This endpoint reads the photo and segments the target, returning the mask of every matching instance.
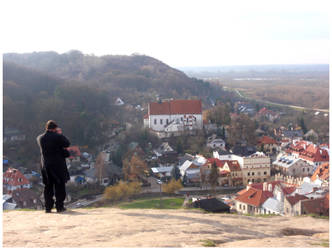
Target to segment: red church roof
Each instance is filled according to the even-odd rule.
[[[164,115],[185,114],[202,114],[202,104],[201,100],[170,100],[172,101],[167,101],[159,103],[160,102],[154,102],[149,104],[149,115]]]

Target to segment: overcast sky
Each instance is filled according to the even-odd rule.
[[[116,1],[106,0],[95,0],[91,1],[77,0],[58,0],[54,1],[38,0],[21,1],[13,0],[1,1],[1,44],[0,48],[2,53],[12,52],[55,51],[61,53],[74,49],[79,50],[86,54],[104,55],[108,54],[117,55],[129,55],[133,53],[145,54],[156,58],[173,67],[237,65],[269,64],[320,63],[329,63],[329,25],[328,21],[329,1],[315,0],[310,1],[300,0],[277,0],[273,1],[265,0],[249,0],[241,1],[235,0],[219,1],[201,0],[163,0],[120,0]]]

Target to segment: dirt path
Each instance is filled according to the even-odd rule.
[[[130,209],[126,210],[114,208],[99,208],[97,209],[76,209],[60,214],[55,213],[47,214],[41,211],[11,211],[3,213],[3,247],[201,247],[208,242],[212,243],[219,247],[322,247],[325,239],[329,239],[329,220],[306,217],[274,217],[266,218],[235,215],[206,213],[196,210],[187,210],[183,209],[175,210],[148,210]]]

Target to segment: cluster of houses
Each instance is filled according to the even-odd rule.
[[[240,213],[249,214],[268,214],[291,215],[314,214],[329,216],[329,151],[327,146],[322,145],[318,146],[311,142],[302,140],[293,140],[277,157],[275,161],[273,161],[271,166],[274,171],[274,181],[265,181],[262,183],[248,183],[246,188],[237,193],[235,200],[234,209]]]
[[[272,214],[290,216],[294,216],[306,214],[315,214],[327,216],[329,215],[329,187],[323,185],[318,182],[312,180],[318,177],[312,178],[305,177],[301,184],[296,184],[283,180],[279,180],[260,183],[256,183],[248,184],[246,188],[238,192],[236,197],[234,200],[234,208],[238,213],[249,214]]]
[[[37,173],[32,171],[32,174],[27,175],[23,173],[17,169],[9,167],[3,175],[3,210],[11,210],[17,208],[29,208],[42,209],[42,203],[39,195],[35,192],[31,190],[32,186],[31,181],[27,178],[34,176],[37,178],[40,178],[40,175]]]
[[[7,158],[6,161],[6,170],[3,174],[3,209],[8,210],[20,208],[24,208],[41,209],[43,205],[43,195],[41,189],[35,186],[42,186],[42,180],[40,174],[34,171],[29,171],[24,168],[16,168],[9,166]],[[84,185],[88,183],[93,184],[98,184],[104,186],[110,185],[118,181],[121,177],[121,169],[113,164],[110,159],[110,154],[105,151],[100,153],[100,159],[102,164],[97,164],[91,155],[86,152],[81,153],[79,146],[72,146],[68,148],[71,157],[66,158],[67,165],[70,176],[69,185]],[[70,197],[69,195],[66,201],[70,201]]]
[[[248,156],[240,156],[230,153],[221,155],[215,150],[212,158],[206,158],[200,154],[195,156],[187,154],[179,158],[178,164],[173,164],[165,169],[165,166],[153,168],[153,173],[157,175],[157,177],[171,177],[171,173],[174,167],[178,168],[184,185],[189,186],[202,186],[205,184],[209,185],[208,177],[214,164],[218,170],[218,176],[217,185],[225,187],[240,187],[250,183],[268,181],[271,175],[271,167],[270,158],[263,153],[257,152]]]

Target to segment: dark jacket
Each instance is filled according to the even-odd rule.
[[[37,142],[40,148],[41,154],[41,171],[43,179],[44,184],[46,184],[50,174],[58,182],[67,182],[70,178],[65,159],[64,148],[69,147],[70,143],[66,137],[61,134],[49,131],[46,131],[45,133],[38,136],[37,138]]]

